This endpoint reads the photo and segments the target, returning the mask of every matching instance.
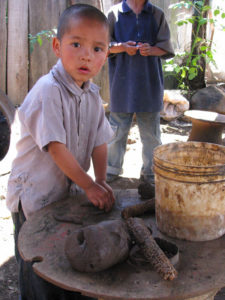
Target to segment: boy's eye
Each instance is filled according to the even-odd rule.
[[[74,45],[73,46],[76,48],[80,47],[80,44],[77,42],[76,42],[72,44]]]
[[[95,47],[94,50],[95,52],[99,52],[102,51],[102,48],[98,47]]]

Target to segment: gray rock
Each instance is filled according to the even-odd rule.
[[[190,109],[195,110],[200,110],[211,111],[223,114],[225,114],[225,94],[222,90],[217,87],[213,86],[209,86],[209,87],[204,88],[197,91],[192,97],[190,101]]]

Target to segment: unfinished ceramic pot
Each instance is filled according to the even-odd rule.
[[[83,272],[95,272],[102,271],[116,264],[125,260],[129,256],[130,242],[130,237],[125,223],[121,220],[112,220],[99,223],[95,225],[90,225],[82,228],[72,233],[67,239],[65,245],[65,253],[72,267],[76,270]]]

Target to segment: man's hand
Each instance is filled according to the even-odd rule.
[[[127,54],[131,56],[135,55],[138,49],[136,46],[136,42],[132,41],[128,41],[124,43],[123,42],[124,50]]]
[[[137,46],[141,55],[144,56],[161,56],[167,53],[166,51],[158,47],[152,46],[151,45],[147,43],[143,43],[139,42]]]
[[[115,42],[110,48],[109,53],[120,53],[125,52],[129,55],[135,55],[138,49],[138,48],[135,41],[128,41],[126,42],[121,42],[117,43]]]
[[[138,43],[138,47],[139,51],[142,56],[148,56],[152,55],[151,53],[152,47],[147,43]]]

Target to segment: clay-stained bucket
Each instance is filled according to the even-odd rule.
[[[203,241],[215,239],[221,237],[225,232],[225,147],[220,145],[200,142],[183,142],[167,144],[157,147],[154,152],[155,193],[156,201],[156,219],[159,230],[172,237],[194,241]]]

